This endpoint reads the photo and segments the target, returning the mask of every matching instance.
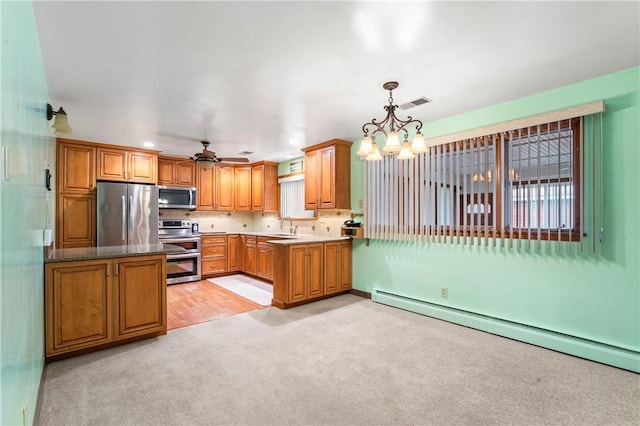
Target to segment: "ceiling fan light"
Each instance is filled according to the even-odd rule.
[[[213,168],[215,163],[212,159],[204,158],[200,158],[196,159],[196,165],[201,168],[205,170],[207,170]]]
[[[395,152],[399,152],[402,148],[399,141],[398,134],[396,131],[390,131],[387,136],[386,142],[384,148],[383,146],[383,151],[385,152],[389,152],[393,153]]]
[[[378,148],[376,142],[375,144],[375,140],[372,144],[373,148],[372,152],[368,154],[365,158],[366,161],[378,161],[383,159]]]
[[[365,157],[373,151],[372,140],[373,139],[369,136],[364,136],[361,142],[359,150],[357,151],[357,155],[361,157]]]
[[[411,146],[408,141],[405,141],[402,145],[402,146],[397,158],[401,160],[413,159],[415,158],[415,154],[411,151]]]
[[[414,136],[413,139],[411,146],[411,152],[416,153],[420,153],[427,152],[427,148],[425,144],[424,136],[418,131]]]

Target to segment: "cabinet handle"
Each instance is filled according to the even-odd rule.
[[[108,278],[111,274],[111,265],[109,264],[105,265],[107,266],[106,271],[106,275]]]
[[[119,276],[119,264],[116,264],[115,267],[115,276]]]

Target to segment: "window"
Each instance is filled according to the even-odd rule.
[[[304,175],[305,174],[300,174],[279,179],[280,195],[280,217],[303,218],[313,218],[316,213],[312,210],[305,210]]]
[[[473,243],[478,240],[487,244],[490,239],[515,240],[582,241],[583,237],[584,161],[584,133],[588,133],[591,152],[595,152],[597,145],[602,143],[602,116],[596,114],[519,127],[506,128],[503,123],[499,132],[457,140],[452,138],[447,142],[432,146],[428,153],[418,154],[414,160],[399,160],[395,157],[388,156],[377,162],[365,162],[365,237],[386,239],[432,241]],[[590,190],[590,216],[595,230],[595,183]],[[596,182],[596,163],[601,167],[601,160],[590,154],[592,176],[590,182]]]

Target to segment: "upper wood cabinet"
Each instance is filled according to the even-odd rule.
[[[235,206],[234,202],[235,194],[234,175],[235,169],[233,165],[217,165],[215,168],[216,172],[215,185],[216,183],[215,194],[215,210],[220,211],[233,211]]]
[[[196,169],[195,164],[192,160],[184,158],[158,156],[158,185],[196,187]]]
[[[348,141],[338,139],[334,139],[326,142],[302,149],[305,154],[305,209],[350,209],[350,151],[352,143]]]
[[[196,210],[205,210],[210,211],[215,210],[215,184],[216,172],[215,168],[207,169],[203,169],[197,166],[196,171],[196,191],[197,203]]]
[[[278,211],[277,176],[277,163],[263,161],[258,163],[253,164],[251,170],[251,211]]]
[[[238,166],[237,164],[234,168],[234,211],[251,211],[251,202],[252,166]]]
[[[87,193],[92,191],[96,185],[96,169],[95,165],[96,151],[96,147],[70,142],[66,142],[62,139],[58,139],[57,150],[57,188],[58,192],[69,193]]]
[[[157,154],[149,152],[134,151],[100,146],[97,150],[97,179],[102,180],[143,183],[157,183]]]

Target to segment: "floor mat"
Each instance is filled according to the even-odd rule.
[[[208,281],[226,289],[254,302],[264,306],[270,306],[273,295],[272,285],[245,275],[237,274],[239,275],[234,275],[208,279]]]

